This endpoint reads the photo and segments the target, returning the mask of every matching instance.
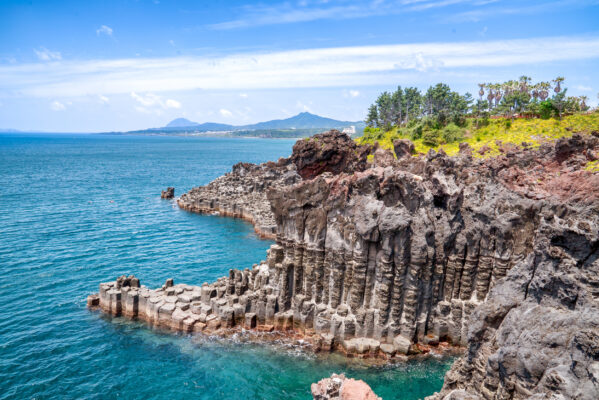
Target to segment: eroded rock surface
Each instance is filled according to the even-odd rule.
[[[248,163],[239,163],[233,166],[232,171],[216,179],[207,185],[195,188],[181,196],[177,201],[180,208],[193,212],[213,214],[244,219],[252,223],[256,231],[261,237],[274,238],[276,233],[276,227],[273,214],[266,196],[266,190],[272,186],[286,186],[298,182],[300,178],[295,169],[295,165],[287,159],[281,159],[278,163],[270,162],[259,165]]]
[[[583,168],[598,152],[599,138],[578,135],[533,149],[501,146],[501,156],[479,161],[465,145],[457,157],[449,157],[441,151],[413,157],[408,143],[397,143],[395,151],[403,156],[393,160],[381,149],[360,147],[336,131],[297,143],[290,159],[259,165],[237,164],[232,172],[179,198],[180,207],[193,211],[214,212],[245,217],[277,238],[269,251],[267,260],[249,270],[231,270],[230,275],[200,289],[200,305],[211,309],[213,324],[244,324],[251,327],[301,332],[312,339],[317,350],[337,349],[351,354],[399,357],[449,343],[467,346],[467,352],[448,372],[443,390],[434,399],[483,398],[498,399],[552,396],[556,398],[599,398],[599,199],[599,176]],[[367,162],[367,155],[374,152],[373,163]]]
[[[312,384],[311,389],[314,400],[381,400],[364,381],[345,378],[344,374],[334,374],[329,378],[323,379],[317,383]]]

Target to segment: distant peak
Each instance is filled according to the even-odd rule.
[[[166,127],[183,127],[199,125],[197,123],[189,120],[185,118],[176,118],[167,124]]]

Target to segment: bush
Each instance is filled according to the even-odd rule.
[[[423,132],[422,139],[423,144],[424,144],[431,147],[435,147],[439,145],[439,130],[427,130]]]
[[[411,140],[417,140],[421,138],[422,138],[423,132],[423,128],[422,124],[416,124],[411,127],[412,128],[407,129],[407,133]]]
[[[551,101],[547,100],[540,102],[538,109],[539,114],[542,119],[548,119],[552,117],[555,114],[556,110],[554,106]]]
[[[451,123],[441,130],[441,136],[445,143],[450,143],[462,140],[464,136],[463,129],[452,123]]]

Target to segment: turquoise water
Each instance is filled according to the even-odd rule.
[[[98,283],[132,272],[149,286],[161,285],[168,276],[179,282],[198,284],[221,277],[232,267],[246,268],[264,258],[270,242],[257,239],[250,224],[238,220],[192,214],[179,210],[172,201],[159,200],[160,189],[174,185],[177,196],[198,184],[203,184],[228,171],[237,161],[260,162],[291,154],[292,140],[88,136],[82,135],[0,135],[0,399],[310,399],[310,384],[336,371],[367,381],[383,399],[419,399],[439,389],[451,360],[426,361],[376,368],[344,360],[336,356],[316,357],[282,346],[253,345],[167,334],[118,318],[112,320],[85,308],[86,295],[97,290]]]

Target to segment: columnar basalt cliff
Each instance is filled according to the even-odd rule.
[[[252,328],[298,332],[310,339],[318,350],[336,348],[348,353],[390,357],[420,352],[438,344],[450,343],[466,346],[466,354],[458,360],[447,375],[443,390],[433,398],[518,398],[549,393],[567,398],[599,398],[599,174],[583,170],[587,162],[598,158],[599,138],[578,135],[536,148],[503,146],[501,156],[486,160],[475,159],[466,145],[455,158],[441,152],[415,156],[409,142],[395,142],[396,159],[386,150],[360,146],[336,131],[297,142],[290,159],[259,165],[236,164],[232,172],[179,198],[179,206],[192,211],[221,213],[248,218],[277,239],[265,260],[251,269],[231,270],[229,276],[198,288],[182,286],[174,289],[134,289],[147,297],[145,310],[134,315],[157,322],[164,313],[164,323],[189,331],[211,331],[238,326]],[[121,278],[121,283],[102,284],[100,297],[89,301],[114,314],[122,313],[131,292],[123,282],[138,282],[133,278]]]

